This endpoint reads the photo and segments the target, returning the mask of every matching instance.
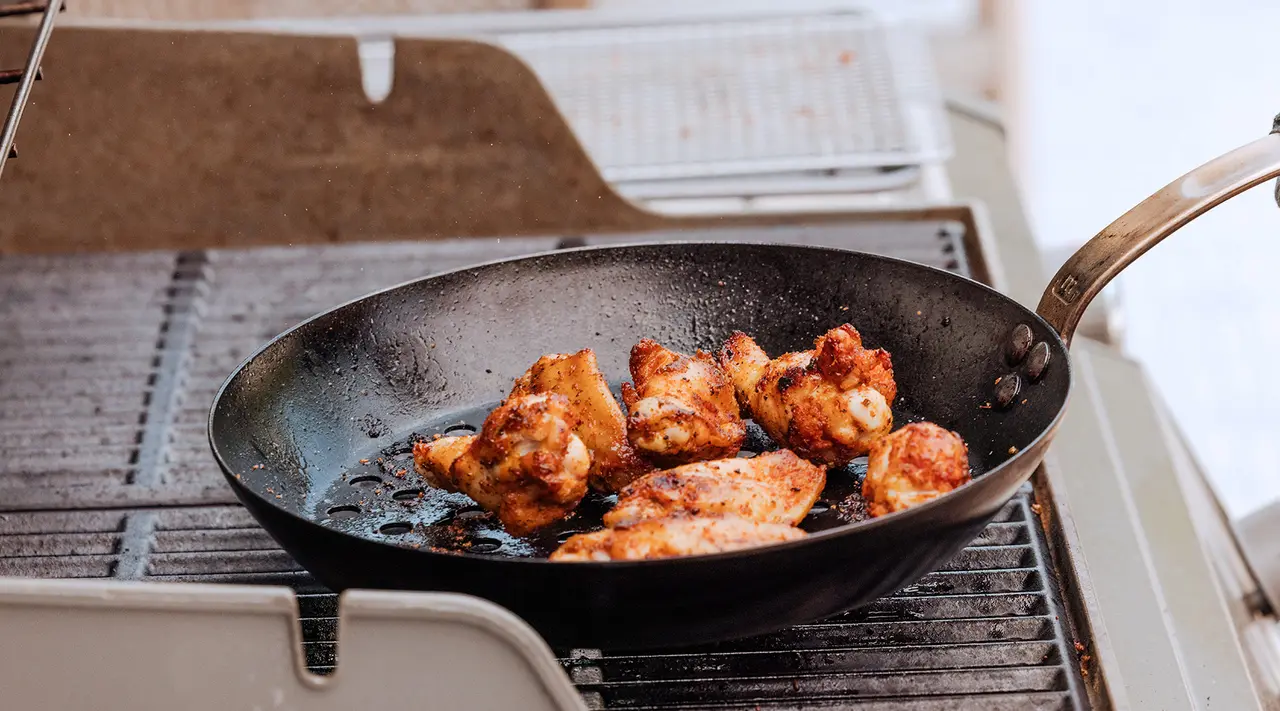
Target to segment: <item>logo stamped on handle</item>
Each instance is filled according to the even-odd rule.
[[[1074,274],[1067,274],[1056,282],[1053,288],[1053,292],[1064,304],[1072,304],[1080,297],[1081,292],[1079,280]]]

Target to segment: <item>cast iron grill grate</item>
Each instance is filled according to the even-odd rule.
[[[158,378],[156,355],[171,301],[174,266],[172,254],[110,255],[91,260],[75,257],[31,257],[0,260],[0,416],[0,488],[62,488],[82,485],[115,486],[132,484],[136,474],[140,443],[146,426],[146,410],[153,382]]]
[[[226,374],[256,347],[296,321],[368,291],[435,271],[517,254],[615,239],[592,237],[568,240],[550,238],[72,257],[0,258],[0,336],[0,520],[0,575],[280,584],[298,590],[307,664],[318,673],[330,673],[336,662],[336,596],[320,587],[237,505],[208,454],[203,424],[212,395]],[[1027,491],[1020,494],[967,550],[918,584],[856,613],[751,639],[659,654],[603,654],[596,650],[561,650],[562,662],[590,706],[598,708],[839,708],[855,700],[885,709],[1075,709],[1084,704],[1064,610]],[[953,223],[906,223],[717,231],[704,236],[741,240],[831,244],[900,256],[965,273],[962,229]],[[690,238],[684,233],[644,235],[645,239]]]

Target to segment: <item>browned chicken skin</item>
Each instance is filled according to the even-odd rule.
[[[603,517],[605,525],[611,527],[632,525],[640,521],[675,516],[732,516],[759,523],[796,525],[806,516],[826,484],[825,468],[810,464],[786,449],[748,459],[738,458],[688,464],[668,470],[650,473],[633,482],[621,492],[614,508]]]
[[[630,370],[635,385],[623,383],[623,400],[630,414],[627,421],[629,441],[641,453],[662,466],[667,466],[732,456],[739,450],[746,434],[732,384],[712,355],[699,351],[690,356],[669,350],[653,340],[643,339],[631,349]]]
[[[731,517],[674,517],[646,520],[631,526],[607,529],[573,536],[551,554],[550,560],[568,562],[652,559],[716,553],[800,539],[808,534],[799,529],[781,524],[764,524]]]
[[[772,360],[750,337],[740,331],[733,334],[720,353],[720,361],[733,382],[740,406],[779,444],[816,463],[838,466],[867,453],[872,443],[892,429],[891,404],[896,394],[890,357],[884,350],[863,348],[860,335],[852,325],[844,324],[815,339],[815,350],[789,353]]]
[[[571,411],[577,416],[574,431],[591,453],[590,483],[593,488],[606,492],[616,492],[636,478],[652,469],[635,451],[627,437],[626,420],[620,407],[610,391],[592,350],[584,349],[573,354],[544,355],[514,385],[510,396],[539,393],[557,393],[568,399]]]
[[[461,457],[478,437],[477,435],[438,437],[432,442],[415,442],[413,452],[416,471],[432,486],[452,492],[458,491],[458,487],[454,484],[451,471],[453,463]]]
[[[586,494],[590,459],[588,449],[574,431],[577,421],[567,397],[553,393],[512,396],[487,417],[480,432],[473,436],[441,438],[432,442],[419,442],[414,445],[415,469],[430,481],[443,488],[464,493],[486,509],[495,512],[506,529],[514,535],[524,535],[567,516]]]
[[[871,516],[881,516],[929,501],[966,483],[971,479],[966,445],[958,435],[932,423],[911,423],[881,439],[872,446],[862,491]]]

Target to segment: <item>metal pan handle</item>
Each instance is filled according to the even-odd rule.
[[[1276,116],[1270,134],[1219,157],[1189,172],[1138,204],[1105,228],[1071,256],[1052,279],[1037,308],[1038,314],[1054,327],[1068,345],[1084,312],[1092,300],[1116,275],[1162,240],[1195,218],[1224,201],[1280,174],[1280,115]],[[1278,182],[1275,197],[1280,204],[1280,186]]]

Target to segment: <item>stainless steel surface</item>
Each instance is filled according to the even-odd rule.
[[[1237,631],[1247,667],[1263,706],[1268,711],[1280,711],[1280,624],[1259,588],[1258,581],[1246,563],[1234,528],[1221,501],[1202,468],[1190,452],[1185,437],[1172,419],[1167,407],[1159,397],[1152,397],[1155,407],[1170,431],[1170,451],[1191,518],[1208,560],[1215,573],[1214,580]]]
[[[909,188],[921,178],[921,169],[916,166],[906,166],[898,168],[836,169],[817,171],[793,172],[754,176],[649,180],[628,182],[616,186],[620,193],[634,200],[719,197],[752,198],[777,195],[875,193]]]
[[[1116,441],[1160,442],[1162,446],[1140,449],[1136,447],[1116,447],[1132,519],[1149,543],[1145,552],[1149,565],[1154,571],[1170,636],[1177,644],[1178,658],[1195,702],[1208,708],[1255,709],[1260,701],[1250,682],[1237,630],[1232,628],[1231,619],[1186,499],[1191,495],[1180,483],[1172,446],[1173,434],[1153,395],[1151,387],[1140,366],[1101,347],[1093,347],[1091,364],[1097,389],[1105,403],[1098,415],[1110,426]]]
[[[62,0],[47,0],[32,47],[24,66],[21,80],[19,81],[3,126],[0,130],[0,175],[2,175],[5,164],[8,158],[14,155],[17,129],[37,76],[41,61],[52,33],[56,18],[62,7]]]
[[[853,210],[910,209],[923,205],[954,205],[943,165],[920,166],[917,180],[897,187],[864,192],[840,191],[825,191],[832,179],[825,185],[810,180],[793,186],[784,192],[762,191],[749,188],[721,195],[730,191],[710,190],[690,191],[688,195],[666,197],[644,196],[645,190],[630,193],[632,182],[619,187],[619,192],[642,203],[649,210],[668,215],[688,215],[705,216],[735,214],[800,213],[844,212]],[[981,206],[973,208],[975,212],[982,212]],[[665,187],[653,192],[662,192],[670,189]],[[661,181],[669,184],[681,181]]]
[[[1242,552],[1259,585],[1259,590],[1266,598],[1265,605],[1272,611],[1280,610],[1280,502],[1273,503],[1246,516],[1236,524]]]

